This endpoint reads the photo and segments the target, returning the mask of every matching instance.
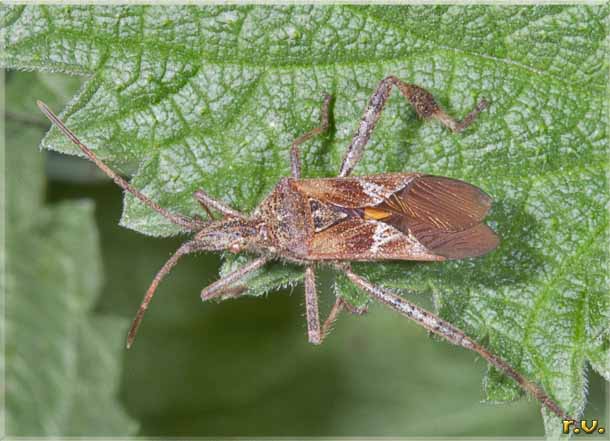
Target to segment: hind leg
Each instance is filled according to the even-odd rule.
[[[366,145],[390,95],[392,87],[396,86],[400,92],[414,108],[418,115],[424,119],[435,119],[455,133],[459,133],[471,124],[479,113],[488,106],[487,100],[481,100],[475,108],[461,121],[456,120],[443,111],[429,92],[421,87],[404,82],[394,76],[389,76],[381,81],[375,91],[370,98],[353,139],[348,147],[339,172],[339,177],[344,177],[349,175],[360,160]]]

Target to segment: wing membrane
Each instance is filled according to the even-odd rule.
[[[475,257],[483,255],[491,251],[497,247],[499,243],[499,237],[486,225],[482,223],[461,231],[451,232],[435,230],[429,226],[422,224],[416,225],[411,229],[412,233],[419,241],[423,245],[431,252],[449,259],[460,259],[468,257]]]
[[[432,253],[451,259],[480,256],[496,248],[499,242],[497,235],[482,222],[491,206],[491,198],[480,189],[465,182],[449,178],[432,176],[421,176],[413,181],[405,188],[375,207],[375,214],[380,221],[390,224],[406,234],[410,233]],[[383,218],[382,213],[392,213]]]
[[[482,222],[491,206],[491,198],[477,187],[462,181],[443,177],[429,176],[422,176],[414,181],[406,188],[389,200],[390,204],[394,200],[401,209],[398,213],[403,212],[410,222],[427,224],[441,231],[461,231]]]

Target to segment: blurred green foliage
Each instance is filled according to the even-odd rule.
[[[118,435],[135,433],[138,424],[127,416],[117,397],[121,373],[122,346],[120,342],[127,327],[127,321],[114,314],[99,314],[92,311],[100,293],[102,277],[98,233],[93,216],[94,206],[90,200],[84,199],[45,204],[45,188],[44,155],[36,148],[44,132],[42,121],[35,112],[34,96],[58,102],[64,101],[40,79],[56,80],[69,89],[71,81],[62,76],[9,73],[7,80],[6,161],[5,175],[7,203],[5,230],[7,240],[3,252],[7,252],[5,314],[6,344],[4,358],[6,365],[6,432],[12,435],[33,436],[71,436],[99,433]]]
[[[392,98],[357,173],[415,169],[465,179],[485,189],[497,201],[490,221],[504,239],[500,250],[483,259],[434,265],[405,263],[358,266],[358,270],[380,283],[409,292],[412,299],[436,306],[443,316],[477,338],[540,383],[571,411],[583,407],[586,400],[587,359],[601,374],[609,376],[607,240],[606,37],[607,5],[566,7],[143,7],[2,7],[2,24],[9,32],[0,61],[9,67],[85,73],[90,76],[64,113],[70,126],[111,163],[135,174],[133,182],[167,207],[188,214],[198,210],[189,193],[200,186],[242,209],[252,208],[288,168],[287,148],[294,137],[315,125],[323,92],[335,95],[332,132],[310,143],[304,150],[306,176],[332,176],[369,95],[381,77],[391,73],[428,87],[453,114],[464,114],[481,95],[491,99],[493,105],[464,136],[455,137],[436,125],[417,122],[411,109],[398,97]],[[374,307],[366,318],[342,317],[335,332],[321,349],[306,345],[300,289],[291,296],[274,295],[201,306],[197,292],[217,276],[218,256],[186,259],[162,287],[133,350],[126,355],[121,396],[130,414],[142,423],[142,433],[152,435],[477,435],[542,433],[534,403],[497,407],[478,404],[481,371],[472,366],[473,355],[426,339],[421,329]],[[51,176],[76,179],[82,184],[54,184],[50,189],[51,200],[86,195],[95,198],[107,279],[98,310],[116,315],[134,309],[151,277],[179,241],[146,238],[117,227],[119,191],[82,183],[88,172],[76,165]],[[121,223],[144,233],[167,236],[174,228],[128,197]],[[486,373],[484,398],[495,401],[517,398],[519,390],[494,371]],[[593,417],[602,413],[602,381],[594,377],[589,387]],[[52,130],[43,145],[72,153],[72,146]],[[557,420],[549,419],[546,433],[556,432]],[[351,292],[338,281],[343,296]]]

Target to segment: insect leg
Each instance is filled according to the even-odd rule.
[[[322,327],[322,338],[325,338],[330,332],[339,314],[344,308],[344,301],[339,297],[337,297],[335,302],[332,307]]]
[[[349,312],[354,315],[363,315],[367,313],[369,309],[365,306],[361,307],[357,307],[353,305],[344,299],[341,299],[344,308]]]
[[[232,272],[203,289],[201,293],[201,299],[205,301],[219,296],[228,289],[231,289],[231,285],[238,281],[250,273],[264,266],[270,259],[266,257],[261,257],[256,259],[244,266]]]
[[[305,268],[304,284],[305,290],[306,314],[308,334],[308,341],[313,344],[320,344],[322,340],[323,335],[321,335],[318,302],[318,298],[315,277],[315,270],[311,265]]]
[[[370,98],[353,139],[348,147],[339,172],[340,177],[348,176],[359,161],[368,142],[372,132],[390,95],[393,86],[397,87],[402,94],[414,108],[417,114],[424,119],[436,119],[455,133],[460,132],[470,125],[481,111],[488,106],[487,100],[481,100],[475,108],[461,121],[455,120],[440,108],[431,94],[426,90],[418,86],[406,83],[394,76],[389,76],[380,82],[377,88]]]
[[[77,145],[85,156],[95,163],[97,167],[113,180],[116,184],[131,194],[143,203],[173,223],[191,231],[198,231],[203,225],[203,223],[191,218],[178,214],[172,213],[160,206],[137,189],[133,187],[124,179],[116,173],[102,161],[84,144],[80,141],[72,131],[68,129],[62,121],[41,101],[37,101],[37,105],[47,118],[75,144]]]
[[[228,299],[237,298],[241,296],[248,289],[246,285],[239,285],[227,287],[223,289],[217,293],[217,297],[221,297],[224,299]]]
[[[132,345],[143,317],[154,294],[158,286],[162,280],[171,270],[177,263],[180,258],[185,255],[199,250],[198,243],[195,241],[191,241],[183,244],[165,263],[155,276],[143,299],[134,319],[128,333],[126,347],[129,349]]]
[[[213,213],[206,203],[201,200],[194,193],[194,196],[197,201],[204,210],[208,216],[208,219],[212,220],[216,219]],[[194,218],[196,219],[201,218],[195,214]]]
[[[322,327],[322,339],[324,339],[330,332],[340,312],[345,309],[352,314],[358,315],[362,315],[368,312],[367,307],[362,307],[360,308],[356,307],[340,297],[337,297],[335,302],[324,323]]]
[[[225,204],[213,198],[206,193],[202,190],[198,190],[193,193],[194,198],[202,205],[210,217],[213,219],[213,216],[210,211],[209,207],[215,209],[221,213],[226,217],[233,217],[241,219],[246,219],[246,216],[239,212],[231,208]]]
[[[291,174],[293,178],[300,178],[301,174],[301,169],[299,145],[305,142],[315,136],[322,133],[328,129],[329,123],[329,109],[332,96],[327,94],[325,95],[321,111],[320,126],[317,127],[309,131],[302,135],[293,142],[291,148]]]
[[[336,264],[334,268],[343,272],[352,282],[378,300],[408,318],[416,322],[427,330],[456,345],[474,351],[503,373],[518,383],[522,389],[532,395],[551,411],[563,419],[572,420],[566,413],[541,387],[525,378],[504,360],[490,352],[459,329],[428,311],[396,295],[384,288],[372,284],[367,280],[351,271],[347,266]]]

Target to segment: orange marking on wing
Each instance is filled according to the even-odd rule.
[[[365,207],[364,210],[364,219],[367,220],[380,220],[385,219],[391,216],[392,214],[391,212],[374,207]]]

